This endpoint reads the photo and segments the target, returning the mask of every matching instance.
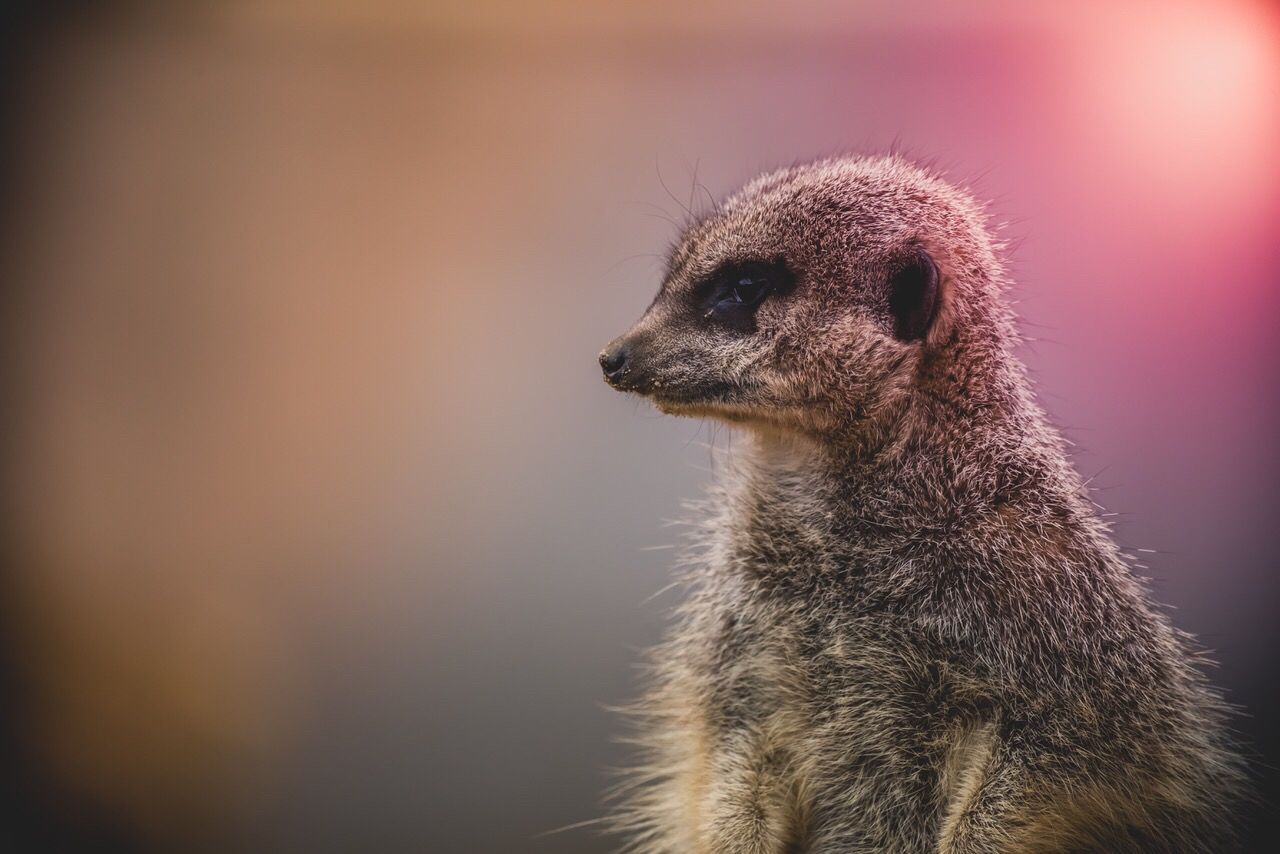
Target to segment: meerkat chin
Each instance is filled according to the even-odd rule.
[[[1019,335],[1004,296],[1005,269],[982,210],[966,193],[897,157],[831,159],[763,175],[686,230],[672,253],[657,298],[639,321],[599,355],[606,380],[615,388],[648,396],[665,412],[731,421],[753,440],[737,448],[685,561],[690,592],[669,639],[651,654],[652,680],[635,710],[642,755],[615,808],[615,827],[637,852],[968,854],[1007,852],[1220,852],[1230,847],[1231,808],[1245,775],[1226,727],[1229,709],[1196,668],[1197,653],[1153,604],[1112,540],[1012,352]]]

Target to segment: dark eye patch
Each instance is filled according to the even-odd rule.
[[[705,318],[744,332],[755,331],[754,319],[756,310],[770,295],[789,291],[795,280],[784,261],[778,259],[773,261],[759,261],[753,260],[726,263],[707,279],[699,290],[698,305]]]

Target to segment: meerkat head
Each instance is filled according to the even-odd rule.
[[[840,158],[786,169],[756,179],[680,236],[658,294],[640,320],[599,355],[606,380],[617,389],[649,396],[666,413],[716,417],[733,422],[818,433],[880,428],[912,393],[942,374],[961,382],[956,370],[937,371],[938,363],[958,360],[961,341],[1003,344],[1007,331],[995,308],[999,269],[978,208],[967,195],[899,158]]]

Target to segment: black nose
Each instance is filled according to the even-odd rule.
[[[617,348],[605,351],[600,354],[599,361],[606,378],[613,379],[619,376],[626,367],[627,359],[627,352],[622,346]]]

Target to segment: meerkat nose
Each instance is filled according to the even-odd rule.
[[[617,378],[625,369],[628,355],[624,347],[617,347],[613,349],[607,349],[600,354],[599,361],[606,379],[611,380]]]

